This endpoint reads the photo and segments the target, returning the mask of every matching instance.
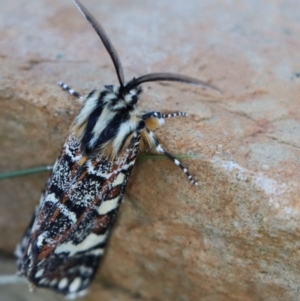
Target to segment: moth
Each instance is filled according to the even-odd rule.
[[[69,135],[55,164],[30,224],[16,249],[18,260],[18,274],[27,278],[32,287],[40,287],[49,288],[70,298],[83,295],[92,282],[105,249],[130,174],[135,162],[139,148],[152,148],[170,158],[185,173],[192,184],[198,184],[183,165],[160,145],[152,130],[163,122],[166,117],[188,116],[184,112],[176,112],[167,114],[157,111],[141,111],[138,107],[138,101],[142,92],[141,83],[156,81],[173,81],[199,85],[205,88],[218,89],[208,84],[193,78],[181,75],[168,73],[150,73],[125,82],[122,66],[116,51],[102,27],[91,14],[78,0],[74,0],[77,7],[97,33],[113,62],[119,85],[107,85],[103,88],[92,90],[87,96],[82,96],[64,83],[59,83],[62,88],[82,101],[82,106],[71,127]]]

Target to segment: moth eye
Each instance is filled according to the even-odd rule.
[[[132,102],[132,104],[136,104],[138,99],[137,95],[133,95],[132,98],[131,104]]]

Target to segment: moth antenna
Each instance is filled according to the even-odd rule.
[[[112,60],[115,68],[120,85],[122,88],[124,85],[124,78],[123,69],[120,60],[116,51],[109,39],[107,35],[102,27],[98,22],[84,6],[77,0],[73,0],[77,7],[94,29],[102,41]]]
[[[145,82],[156,81],[173,81],[185,83],[198,85],[204,88],[211,89],[221,93],[221,92],[218,88],[214,86],[194,78],[178,74],[170,73],[149,73],[151,74],[144,75],[137,78],[133,78],[126,86],[125,88],[129,90]]]

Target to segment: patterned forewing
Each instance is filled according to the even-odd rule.
[[[33,226],[40,211],[47,191],[47,188],[53,176],[53,172],[52,170],[52,174],[47,181],[45,188],[40,198],[39,202],[35,208],[34,212],[21,240],[16,247],[15,254],[18,260],[18,274],[21,275],[25,275],[26,273],[24,269],[26,269],[29,264],[31,260],[27,254],[26,250],[27,250],[31,236]],[[53,166],[53,171],[57,165],[57,164],[58,159]]]
[[[78,162],[81,158],[80,154],[80,150],[76,141],[73,136],[69,136],[64,145],[60,154],[53,167],[52,173],[47,182],[45,186],[45,189],[36,208],[29,224],[20,242],[17,246],[15,252],[18,259],[18,274],[23,275],[27,275],[28,269],[31,265],[31,255],[27,255],[27,250],[29,246],[32,239],[33,226],[40,217],[39,216],[40,213],[45,200],[45,196],[51,191],[57,193],[58,190],[62,191],[65,186],[70,183],[75,174],[74,170],[78,169]],[[56,183],[55,187],[52,186],[53,183]]]
[[[112,162],[100,154],[92,156],[80,167],[78,163],[81,158],[80,143],[75,136],[70,136],[65,144],[61,155],[55,167],[55,171],[51,177],[32,228],[28,244],[19,263],[19,272],[27,277],[36,286],[50,287],[66,295],[74,295],[88,287],[94,276],[109,235],[114,220],[126,186],[128,177],[134,164],[139,145],[139,133],[133,133],[128,148]]]

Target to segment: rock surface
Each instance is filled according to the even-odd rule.
[[[109,2],[90,0],[83,2],[104,26],[120,55],[127,79],[150,72],[163,71],[187,74],[209,82],[223,90],[221,95],[195,87],[178,84],[145,84],[141,108],[168,111],[182,110],[189,113],[189,117],[170,120],[156,132],[163,146],[171,153],[190,155],[182,161],[199,181],[200,187],[192,187],[179,168],[166,159],[155,160],[148,158],[138,160],[127,188],[126,200],[122,207],[105,259],[89,294],[82,300],[169,300],[176,301],[203,300],[208,301],[299,300],[300,280],[300,185],[300,4],[298,0],[250,1],[192,0],[158,1],[114,0]],[[117,83],[112,63],[96,35],[71,2],[66,0],[24,1],[11,0],[2,4],[0,14],[0,59],[1,65],[0,88],[0,169],[4,172],[51,164],[57,155],[79,106],[76,102],[57,87],[56,80],[63,80],[82,93],[103,85]],[[44,173],[0,181],[0,249],[3,254],[11,254],[28,222],[48,175]],[[26,294],[18,294],[19,286],[1,287],[1,295],[10,300],[29,300]],[[0,264],[0,273],[7,273],[5,265]],[[40,291],[37,300],[45,300]]]

